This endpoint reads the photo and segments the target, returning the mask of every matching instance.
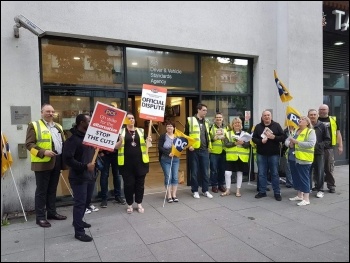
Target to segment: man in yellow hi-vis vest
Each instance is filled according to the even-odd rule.
[[[59,124],[53,121],[55,110],[50,104],[45,104],[42,106],[41,113],[42,119],[29,123],[26,136],[26,148],[31,152],[31,168],[35,174],[36,183],[35,200],[36,222],[40,227],[51,227],[51,224],[45,219],[65,220],[67,217],[57,213],[55,204],[57,187],[59,180],[60,173],[63,168],[63,164],[61,155],[62,153],[63,143],[65,139],[62,126]]]
[[[201,179],[202,189],[203,195],[209,198],[213,197],[208,190],[209,180],[209,150],[211,147],[211,141],[209,137],[209,122],[205,118],[207,111],[207,105],[200,103],[197,106],[197,114],[191,117],[188,117],[185,128],[185,134],[195,139],[196,142],[189,149],[190,170],[191,180],[191,189],[194,198],[200,198],[198,191],[199,183],[199,179]]]
[[[329,131],[331,139],[331,145],[325,147],[324,158],[325,164],[324,162],[325,182],[327,183],[327,187],[330,193],[335,193],[335,189],[334,166],[334,154],[333,147],[338,143],[338,154],[341,155],[343,151],[343,145],[342,136],[335,116],[329,116],[329,108],[327,104],[322,104],[319,108],[319,116],[318,120],[322,122],[326,127]]]

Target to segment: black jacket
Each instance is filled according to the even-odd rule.
[[[331,144],[331,140],[330,136],[329,131],[326,127],[321,121],[317,121],[313,128],[314,128],[316,135],[316,142],[314,150],[314,154],[318,154],[319,155],[324,154],[324,149],[329,147]]]
[[[69,180],[71,184],[80,184],[84,182],[91,182],[95,181],[96,177],[96,171],[90,173],[87,169],[87,164],[91,162],[93,158],[95,151],[93,147],[82,144],[85,134],[75,129],[71,129],[72,135],[66,142],[63,148],[63,159],[65,164],[69,166]]]
[[[164,155],[168,157],[171,152],[171,148],[169,149],[164,148],[163,146],[165,141],[166,136],[165,132],[164,134],[161,134],[158,141],[159,158],[159,162],[160,160],[162,155]]]
[[[263,155],[269,156],[276,155],[280,155],[280,142],[284,144],[286,137],[280,124],[272,120],[270,124],[266,126],[263,121],[255,126],[255,127],[252,140],[257,146],[257,153]],[[262,139],[261,135],[266,127],[268,127],[273,133],[276,136],[274,140],[268,139],[265,144],[262,143]]]

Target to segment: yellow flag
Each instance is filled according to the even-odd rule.
[[[10,150],[8,141],[5,135],[2,134],[2,131],[1,133],[1,152],[2,156],[1,165],[1,175],[5,175],[4,174],[9,168],[12,165],[13,161],[12,156]]]
[[[274,74],[276,85],[278,89],[279,95],[282,102],[287,102],[293,99],[293,98],[288,90],[282,82],[278,79],[277,73],[274,69]]]
[[[172,152],[175,156],[180,157],[182,152],[182,151],[191,146],[195,143],[195,139],[192,138],[186,135],[177,129],[175,129],[174,135],[175,137],[173,141],[171,154]]]
[[[286,111],[286,115],[285,126],[293,126],[294,128],[298,128],[299,122],[301,115],[298,110],[290,106],[287,106]]]

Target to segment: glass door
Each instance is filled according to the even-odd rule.
[[[337,122],[339,126],[338,128],[341,132],[343,143],[343,153],[339,156],[338,151],[334,151],[335,159],[335,164],[340,165],[349,164],[349,151],[348,147],[349,139],[349,133],[348,120],[347,116],[349,116],[349,101],[347,92],[337,92],[325,91],[323,98],[323,103],[329,105],[329,116],[336,116]]]

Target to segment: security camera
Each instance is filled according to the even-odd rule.
[[[14,32],[14,36],[15,38],[19,38],[19,27],[18,29],[17,25],[15,25],[13,26]]]
[[[19,36],[19,30],[17,30],[21,27],[23,27],[27,29],[37,36],[40,36],[44,34],[45,32],[37,26],[31,21],[22,15],[17,15],[14,19],[14,20],[16,23],[14,27],[14,35],[17,39]]]

